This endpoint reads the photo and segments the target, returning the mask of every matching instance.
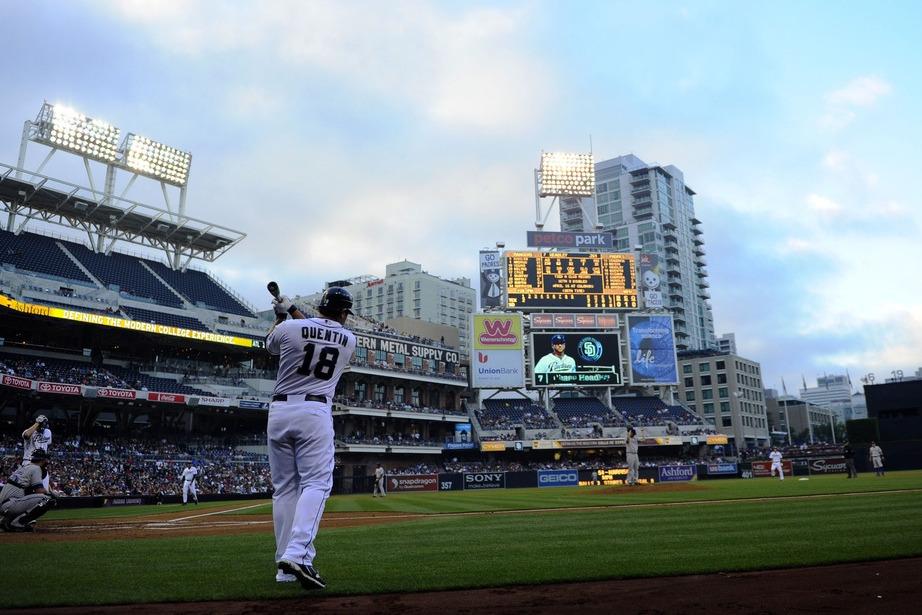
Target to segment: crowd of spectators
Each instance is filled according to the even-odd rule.
[[[784,458],[820,457],[834,455],[838,455],[842,453],[842,445],[824,442],[815,442],[811,444],[806,442],[795,445],[779,447],[783,457]],[[740,460],[758,460],[767,459],[772,448],[752,448],[739,451]]]
[[[148,437],[67,436],[53,442],[50,452],[49,472],[53,487],[69,496],[134,495],[180,495],[182,486],[181,472],[190,462],[199,468],[198,487],[200,493],[220,494],[229,493],[251,494],[270,492],[271,484],[267,455],[236,450],[236,442],[207,438],[189,440],[176,438]],[[22,445],[19,435],[6,434],[0,437],[0,458],[3,472],[0,480],[4,480],[21,463]]]
[[[442,442],[429,439],[424,439],[418,431],[413,431],[409,433],[369,434],[360,431],[356,431],[351,434],[337,438],[337,439],[346,444],[360,444],[393,447],[393,446],[442,447]]]
[[[434,408],[424,405],[415,405],[403,402],[388,401],[360,400],[356,398],[339,395],[334,398],[334,404],[340,404],[344,406],[360,408],[369,408],[396,411],[411,412],[415,412],[427,414],[438,414],[465,415],[467,411],[456,409],[444,409]]]
[[[5,355],[0,358],[0,373],[48,382],[115,388],[130,388],[128,383],[103,368],[87,364],[77,364],[67,361],[38,358],[23,358],[12,355]]]

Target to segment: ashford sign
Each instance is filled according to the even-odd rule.
[[[356,345],[361,348],[365,348],[371,351],[380,351],[442,362],[449,364],[459,364],[460,357],[457,351],[409,342],[396,339],[373,336],[356,332]]]

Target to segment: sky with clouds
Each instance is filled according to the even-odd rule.
[[[922,365],[922,202],[913,181],[922,158],[920,4],[892,1],[885,10],[865,2],[481,2],[477,3],[148,0],[6,1],[0,29],[6,78],[0,93],[0,162],[15,164],[23,121],[35,116],[43,101],[62,102],[121,127],[193,152],[188,213],[248,233],[242,243],[209,267],[255,305],[266,304],[265,280],[276,279],[293,292],[312,292],[329,280],[361,274],[383,274],[385,264],[406,258],[441,276],[476,278],[478,249],[503,239],[509,247],[522,247],[534,216],[532,172],[541,150],[586,150],[591,142],[597,160],[632,152],[647,162],[677,165],[696,192],[696,214],[703,221],[717,333],[736,332],[740,354],[761,362],[766,386],[792,390],[824,373],[850,373],[856,386],[864,373],[912,372]],[[56,159],[48,171],[80,181],[80,169]]]

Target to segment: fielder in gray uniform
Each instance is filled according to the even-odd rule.
[[[628,474],[626,480],[626,484],[631,485],[636,485],[639,477],[639,467],[638,442],[635,429],[631,427],[627,429],[626,452],[626,460],[628,468]]]
[[[280,355],[277,381],[269,411],[267,428],[268,452],[273,488],[273,517],[276,541],[277,582],[296,580],[306,589],[325,588],[325,582],[313,567],[316,551],[314,545],[325,503],[331,492],[334,463],[334,433],[332,417],[332,400],[341,374],[348,365],[356,347],[356,336],[344,327],[352,307],[352,297],[344,288],[331,287],[325,291],[317,307],[321,317],[308,318],[282,294],[272,301],[277,320],[265,341],[269,353]],[[286,320],[289,313],[293,320]]]
[[[385,472],[381,464],[377,464],[374,476],[374,482],[373,497],[380,495],[383,497],[386,496],[385,483]]]
[[[19,468],[11,475],[0,492],[0,529],[7,532],[22,532],[33,531],[36,520],[56,504],[54,499],[42,484],[43,474],[47,473],[48,454],[41,448],[31,452],[30,461]]]

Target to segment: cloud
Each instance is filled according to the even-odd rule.
[[[854,79],[842,88],[829,93],[826,98],[831,105],[857,107],[871,107],[881,98],[891,93],[893,87],[888,82],[876,76],[865,76]]]
[[[842,205],[827,197],[816,194],[809,194],[806,199],[806,203],[810,209],[822,215],[833,216],[840,214],[843,210]]]
[[[302,2],[298,0],[280,0],[269,6],[259,2],[216,5],[202,0],[139,2],[106,1],[103,5],[127,23],[136,25],[166,53],[196,59],[225,56],[227,62],[254,60],[269,66],[281,63],[291,84],[330,77],[354,91],[384,99],[398,107],[404,106],[443,127],[511,131],[524,130],[538,120],[550,104],[554,86],[549,69],[524,44],[529,14],[522,8],[478,8],[440,9],[428,4],[409,1],[382,4],[366,2]]]
[[[839,131],[852,123],[858,116],[857,109],[867,109],[875,106],[880,99],[890,94],[893,88],[890,83],[877,76],[862,76],[854,79],[843,87],[828,93],[825,97],[826,107],[819,120],[820,126],[830,131]]]

